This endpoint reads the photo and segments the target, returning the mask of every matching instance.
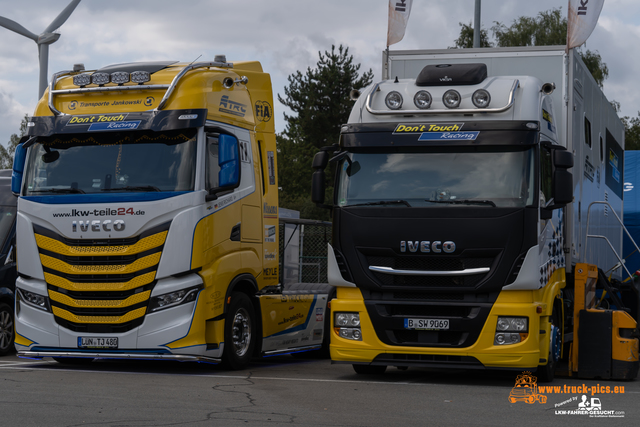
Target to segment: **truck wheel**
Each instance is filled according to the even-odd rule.
[[[365,374],[378,375],[383,374],[386,370],[387,366],[383,365],[370,365],[352,364],[354,371],[358,374]]]
[[[7,304],[2,303],[0,306],[0,356],[5,355],[12,350],[15,336],[14,333],[14,314],[12,308]]]
[[[558,311],[554,304],[554,309],[550,318],[551,322],[550,331],[550,341],[549,352],[546,365],[538,367],[537,374],[538,380],[541,382],[549,382],[553,381],[556,367],[559,359],[562,343],[561,323],[559,317]]]
[[[227,312],[225,323],[225,334],[224,339],[225,345],[224,352],[222,357],[223,365],[230,369],[237,370],[242,369],[248,365],[253,354],[255,343],[255,338],[253,334],[256,330],[254,320],[254,311],[253,306],[248,296],[242,293],[233,293],[231,297],[231,303]]]

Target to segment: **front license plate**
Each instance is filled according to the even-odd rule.
[[[424,330],[449,330],[449,319],[414,319],[408,318],[404,319],[404,323],[405,329]]]
[[[78,348],[108,349],[118,349],[118,337],[78,337]]]

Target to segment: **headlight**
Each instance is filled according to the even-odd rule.
[[[431,106],[432,100],[432,98],[429,92],[425,91],[420,91],[415,94],[414,99],[414,103],[418,109],[427,109]]]
[[[149,311],[153,312],[191,302],[196,299],[201,286],[198,286],[157,296],[151,298],[149,305]]]
[[[403,99],[402,95],[398,92],[396,91],[392,91],[387,94],[385,98],[385,103],[388,108],[393,110],[397,110],[401,108],[403,103]]]
[[[359,314],[357,313],[335,313],[335,326],[346,326],[359,327],[360,323]]]
[[[21,289],[17,289],[17,293],[18,301],[22,301],[28,305],[39,309],[45,311],[49,312],[50,308],[49,297],[45,296],[28,291]]]
[[[444,104],[446,107],[451,109],[456,108],[460,105],[461,99],[461,95],[455,90],[452,89],[445,92],[442,99]]]
[[[491,98],[489,92],[484,89],[480,89],[476,91],[475,91],[473,95],[472,96],[472,101],[474,105],[478,108],[486,108],[490,104]]]
[[[528,336],[528,317],[498,317],[494,341],[494,345],[504,345],[515,344],[524,341]]]
[[[360,327],[359,313],[337,312],[334,315],[334,329],[336,334],[342,338],[351,340],[362,341],[362,333]]]

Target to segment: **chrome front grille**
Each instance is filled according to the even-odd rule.
[[[74,240],[65,238],[45,228],[34,225],[34,231],[54,316],[59,325],[74,331],[100,333],[108,333],[125,332],[138,326],[143,322],[147,309],[151,292],[156,282],[156,273],[170,224],[168,222],[129,239]]]

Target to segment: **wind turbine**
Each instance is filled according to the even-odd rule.
[[[19,34],[29,38],[35,41],[38,47],[39,53],[39,87],[38,98],[42,97],[47,86],[48,79],[47,75],[48,71],[48,65],[49,45],[53,43],[59,39],[60,33],[54,33],[60,26],[64,24],[80,2],[82,0],[72,0],[69,4],[51,23],[40,35],[34,34],[16,22],[7,18],[0,16],[0,26],[4,27]]]

